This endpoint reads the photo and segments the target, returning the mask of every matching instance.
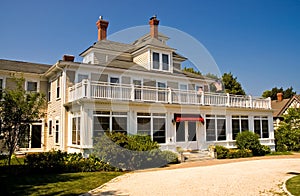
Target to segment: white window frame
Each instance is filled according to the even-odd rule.
[[[242,131],[247,131],[245,130],[242,130],[242,120],[247,120],[248,124],[248,128],[247,130],[249,130],[250,128],[249,116],[245,115],[232,115],[231,118],[231,123],[232,137],[231,135],[232,139],[232,140],[236,140],[233,138],[233,126],[232,128],[233,124],[232,121],[234,120],[238,120],[239,122],[239,133],[244,132]]]
[[[43,121],[44,123],[43,119],[42,122],[37,122],[30,124],[29,125],[29,138],[30,138],[28,142],[28,148],[24,147],[26,148],[22,148],[21,146],[20,150],[33,149],[42,149],[43,145],[44,137],[44,125]],[[32,134],[32,126],[34,126],[35,125],[40,125],[41,127],[41,146],[38,148],[32,148],[31,140]]]
[[[169,52],[155,50],[151,50],[150,52],[151,56],[150,54],[150,60],[151,64],[150,69],[153,70],[165,72],[172,72],[173,69],[171,55],[173,54]],[[158,69],[154,69],[153,57],[153,53],[158,53],[159,55],[159,67]],[[168,70],[164,70],[163,67],[163,54],[168,56],[168,64],[169,62]]]
[[[61,90],[62,85],[61,78],[63,77],[59,76],[58,76],[55,81],[57,82],[55,82],[56,84],[56,89],[55,87],[56,93],[56,100],[61,99],[61,93],[62,95]]]
[[[40,81],[36,80],[26,80],[25,83],[25,90],[28,92],[35,92],[33,91],[28,91],[28,82],[38,83],[37,84],[37,90],[36,91],[37,93],[40,92]]]
[[[254,125],[254,129],[253,132],[256,133],[255,130],[255,121],[258,120],[259,120],[260,124],[260,130],[259,139],[266,139],[270,138],[270,133],[269,122],[270,124],[268,117],[269,116],[254,116],[254,122],[253,120]],[[262,121],[265,121],[266,120],[268,124],[267,123],[268,133],[268,137],[263,137],[263,125]]]
[[[205,120],[207,123],[207,119],[212,120],[216,121],[215,122],[215,128],[214,126],[215,132],[215,139],[213,140],[207,140],[207,128],[205,125],[205,141],[208,142],[219,142],[226,141],[228,140],[227,135],[228,132],[227,127],[228,122],[227,121],[226,115],[218,115],[212,114],[208,114],[205,116],[206,120]],[[225,120],[225,135],[226,139],[224,140],[218,140],[218,127],[217,120],[220,119]]]
[[[152,142],[154,138],[153,134],[154,136],[154,128],[153,128],[154,119],[165,119],[165,142],[160,144],[165,144],[167,139],[167,121],[166,114],[164,113],[155,112],[151,113],[147,112],[144,112],[140,111],[142,112],[137,112],[136,118],[136,122],[138,122],[137,119],[140,118],[149,118],[150,120],[150,135]],[[139,113],[148,114],[150,115],[138,115]],[[138,123],[136,123],[136,129],[138,132]]]
[[[54,139],[54,143],[57,145],[59,145],[61,138],[62,140],[60,133],[61,133],[60,129],[61,129],[60,121],[59,117],[56,117],[55,120],[55,127],[54,132],[55,130]]]
[[[80,146],[81,142],[81,128],[82,120],[81,115],[77,114],[79,115],[73,115],[71,118],[71,138],[70,136],[71,140],[69,141],[71,141],[71,145],[76,146]],[[75,141],[76,141],[74,145],[73,140],[73,119],[75,119],[76,126],[75,135]],[[78,139],[78,135],[79,133],[79,137]]]
[[[76,75],[76,79],[74,80],[78,83],[83,81],[82,80],[86,79],[90,79],[90,74],[88,73],[77,73]],[[80,81],[79,82],[80,76],[86,76],[86,78],[85,78]]]
[[[54,122],[51,118],[49,119],[48,120],[48,134],[49,136],[53,136],[53,130],[55,130],[54,123]],[[50,131],[50,127],[51,129],[51,134]],[[51,127],[50,125],[51,123]]]

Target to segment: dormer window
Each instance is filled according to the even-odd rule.
[[[156,52],[153,52],[152,55],[152,68],[153,70],[170,71],[170,63],[169,56],[170,56],[169,54],[165,54]]]

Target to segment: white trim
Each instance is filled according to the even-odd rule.
[[[39,80],[31,79],[26,79],[25,82],[25,91],[28,91],[29,93],[28,88],[28,82],[38,83],[37,84],[37,91],[35,92],[40,92],[40,81]]]

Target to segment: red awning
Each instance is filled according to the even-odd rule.
[[[204,119],[201,117],[176,117],[175,121],[177,122],[188,121],[199,121],[203,123],[204,123]]]

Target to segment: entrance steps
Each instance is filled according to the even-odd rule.
[[[210,160],[214,158],[212,157],[210,152],[207,150],[194,150],[192,151],[186,151],[182,152],[183,157],[182,158],[184,162],[201,161],[206,160]]]

